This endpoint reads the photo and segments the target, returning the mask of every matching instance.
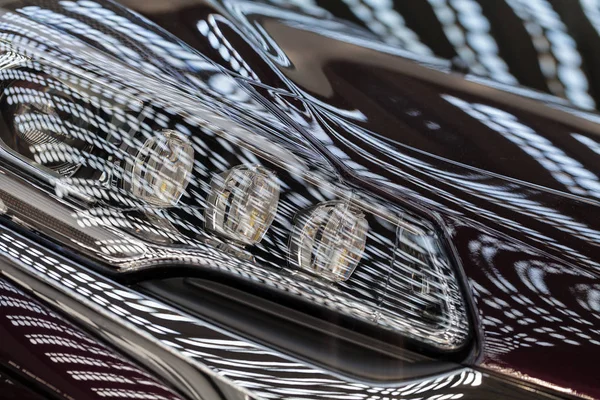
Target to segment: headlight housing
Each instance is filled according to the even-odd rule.
[[[56,64],[42,52],[18,57],[19,51],[5,44],[5,57],[13,57],[12,67],[0,70],[4,124],[0,147],[0,196],[7,215],[69,249],[119,273],[181,265],[232,275],[410,338],[443,351],[459,350],[467,342],[469,331],[465,306],[452,265],[435,225],[412,212],[340,180],[327,166],[327,162],[295,132],[270,132],[257,126],[251,130],[194,101],[178,90],[130,71],[127,75],[111,74],[88,65]],[[210,79],[230,79],[217,71]]]

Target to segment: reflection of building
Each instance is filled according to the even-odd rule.
[[[364,0],[342,0],[316,3],[336,16],[357,22],[387,43],[420,55],[436,55],[442,58],[450,58],[456,55],[475,73],[485,75],[503,83],[519,83],[563,97],[580,107],[593,109],[598,101],[598,95],[593,93],[592,71],[598,68],[597,60],[584,52],[600,39],[600,2],[596,0],[553,2],[546,0],[501,0],[487,1],[465,0],[416,0],[409,2],[386,0],[382,1]],[[572,31],[579,15],[586,16],[599,37],[591,38],[594,29],[579,32]]]
[[[431,55],[432,51],[421,41],[416,33],[408,27],[402,15],[395,9],[392,0],[382,1],[342,0],[354,14],[358,18],[373,32],[378,34],[384,41],[390,44],[399,46],[417,54],[427,55]]]
[[[569,156],[561,149],[553,144],[550,140],[539,134],[532,128],[519,121],[517,117],[505,111],[482,104],[473,104],[446,94],[444,98],[452,104],[458,107],[490,128],[517,145],[523,151],[531,156],[541,165],[559,182],[570,192],[574,194],[600,198],[600,187],[599,178],[578,161]]]
[[[558,263],[550,263],[531,255],[526,255],[526,250],[518,245],[489,236],[482,235],[468,244],[473,254],[477,254],[478,264],[489,282],[471,281],[478,308],[483,309],[482,317],[486,330],[485,346],[489,355],[498,356],[511,352],[519,348],[550,347],[565,344],[576,346],[589,343],[600,346],[600,331],[594,328],[594,320],[600,316],[600,290],[578,282],[587,281],[591,278]],[[564,297],[554,295],[567,288],[577,295],[577,305],[563,303]],[[502,253],[511,254],[515,262],[507,262],[502,269],[496,267],[494,258]],[[558,281],[556,275],[562,277]]]
[[[523,151],[528,154],[550,173],[555,179],[563,185],[567,191],[574,194],[600,198],[599,179],[596,175],[588,170],[578,161],[572,158],[546,138],[540,135],[532,128],[519,121],[517,117],[505,111],[482,104],[471,103],[450,95],[443,95],[443,98],[496,132],[502,135],[515,144]],[[600,243],[600,232],[591,228],[586,222],[539,203],[532,198],[527,198],[521,194],[511,192],[510,187],[500,188],[496,187],[487,188],[479,182],[473,183],[466,180],[462,183],[465,190],[471,189],[478,192],[485,193],[487,199],[497,204],[523,214],[533,216],[539,221],[545,222],[560,230],[586,242]],[[553,243],[562,248],[563,252],[571,252],[583,261],[597,266],[597,261],[585,258],[575,250],[567,247],[563,244]],[[515,221],[502,221],[508,224],[515,224]],[[550,244],[550,239],[546,237],[545,241]]]
[[[588,93],[589,86],[587,78],[582,69],[582,57],[578,51],[576,42],[569,34],[565,25],[547,0],[507,0],[508,4],[523,21],[525,29],[531,37],[531,41],[538,54],[539,67],[546,80],[549,91],[557,96],[566,97],[574,104],[583,108],[593,108],[595,103]]]
[[[507,83],[516,83],[515,79],[510,73],[506,64],[498,54],[498,45],[490,32],[490,23],[483,13],[478,3],[473,0],[467,0],[462,2],[439,0],[428,0],[441,24],[446,35],[459,57],[468,64],[473,72],[489,75],[496,80]]]
[[[146,372],[137,367],[82,331],[61,319],[51,311],[30,298],[5,281],[0,280],[0,327],[3,351],[8,354],[12,364],[28,371],[30,375],[39,377],[38,383],[49,382],[53,385],[59,385],[58,389],[70,394],[77,393],[91,399],[95,393],[102,397],[110,397],[167,400],[180,398]],[[10,352],[10,346],[23,346],[27,353]],[[16,354],[24,354],[20,359]],[[84,380],[86,385],[80,385]]]
[[[35,260],[25,255],[37,252],[32,248],[21,254],[13,252],[16,241],[5,232],[0,237],[0,252],[14,253],[29,268],[40,271],[52,285],[66,284],[77,275],[77,291],[86,296],[94,307],[100,307],[116,318],[124,318],[139,333],[152,336],[160,346],[174,352],[180,352],[190,359],[203,364],[214,374],[235,382],[236,386],[246,389],[262,398],[277,399],[309,399],[322,398],[378,400],[383,398],[396,399],[440,399],[478,398],[488,392],[484,383],[489,378],[470,368],[461,368],[429,377],[382,385],[364,383],[288,357],[278,352],[229,334],[187,314],[125,287],[112,283],[109,279],[80,272],[69,261],[64,264],[43,255]],[[170,399],[175,396],[137,397],[126,395],[130,382],[148,384],[148,390],[161,390],[151,385],[152,381],[143,372],[112,354],[109,350],[88,343],[89,339],[82,336],[53,315],[49,315],[39,305],[10,288],[5,289],[0,280],[0,307],[15,311],[0,314],[17,315],[14,319],[30,338],[32,346],[51,345],[45,355],[52,364],[65,369],[70,379],[103,383],[92,390],[106,394],[115,392],[114,397],[137,398]],[[32,323],[20,324],[28,316],[36,320]]]

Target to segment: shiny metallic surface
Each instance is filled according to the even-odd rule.
[[[122,60],[112,61],[90,44],[88,35],[79,28],[67,35],[75,22],[65,23],[59,12],[74,13],[102,25],[106,36],[122,34],[127,24],[116,17],[97,20],[101,5],[82,2],[58,4],[57,9],[28,6],[16,9],[18,17],[7,11],[7,48],[33,57],[23,67],[0,70],[6,104],[51,103],[65,118],[45,121],[32,114],[23,122],[87,144],[83,147],[68,145],[67,141],[32,145],[24,152],[10,129],[3,133],[5,170],[0,197],[9,208],[7,214],[64,246],[124,274],[173,264],[212,269],[283,292],[445,352],[468,352],[472,336],[465,302],[443,238],[433,216],[420,215],[343,180],[332,164],[292,125],[283,120],[244,85],[171,37],[150,32],[157,28],[140,21],[139,28],[155,41],[151,47],[143,38],[130,39],[146,50],[133,49],[130,42],[118,49]],[[334,200],[345,201],[369,217],[365,251],[351,278],[332,286],[324,279],[298,274],[298,266],[289,262],[289,239],[296,216],[315,204]],[[214,177],[248,164],[258,164],[276,172],[279,202],[274,219],[259,231],[264,240],[245,240],[253,249],[239,249],[227,242],[234,238],[216,230],[210,207],[215,198],[210,183]],[[163,164],[174,175],[185,172],[182,185],[168,202],[163,194],[175,187],[165,179],[146,179],[140,171],[150,170],[149,175],[158,175],[160,160],[165,157],[167,141],[156,140],[164,129],[176,130],[188,149],[176,161]],[[157,68],[142,69],[130,55],[137,50],[139,57],[164,68],[163,57],[182,81],[156,80]],[[243,217],[258,227],[260,207],[239,208],[235,203],[222,205],[232,212],[247,212]],[[82,35],[75,43],[97,56],[81,58],[63,49],[73,45],[72,34]],[[80,166],[76,175],[62,174],[51,167],[59,161]],[[51,51],[39,42],[39,23],[53,30],[44,33],[54,43]],[[163,55],[175,51],[185,62]],[[5,120],[11,121],[11,109],[3,109]],[[29,83],[13,90],[15,81]],[[13,194],[25,192],[28,202]],[[26,171],[10,171],[26,164]],[[272,199],[265,198],[252,201],[269,203]],[[192,101],[190,91],[199,101]]]
[[[149,297],[123,286],[62,258],[5,229],[0,230],[0,250],[2,254],[2,273],[6,276],[45,298],[54,289],[71,301],[57,302],[62,311],[81,322],[89,318],[71,309],[72,300],[88,309],[85,314],[112,321],[123,329],[121,338],[111,338],[114,346],[138,336],[147,345],[146,349],[136,349],[132,356],[143,354],[158,354],[156,350],[166,350],[226,387],[234,388],[254,398],[275,399],[313,399],[326,398],[375,400],[383,397],[412,399],[429,398],[491,398],[508,395],[518,399],[558,397],[527,385],[522,387],[508,383],[474,369],[457,366],[455,370],[429,377],[379,386],[362,381],[354,381],[291,358],[233,335]],[[109,339],[114,333],[109,323],[103,327]],[[198,392],[193,398],[204,398],[202,392]],[[181,377],[180,385],[186,386],[185,377]]]
[[[175,32],[188,35],[188,42],[234,72],[219,49],[235,44],[243,59],[258,57],[269,67],[256,68],[243,79],[258,87],[268,85],[279,88],[278,92],[256,89],[303,117],[303,128],[335,158],[346,174],[423,208],[440,211],[473,291],[483,336],[482,362],[486,367],[519,377],[525,376],[554,388],[563,388],[598,397],[598,386],[593,361],[598,355],[598,310],[595,301],[598,273],[599,221],[596,217],[598,204],[598,116],[567,109],[559,99],[477,78],[463,78],[425,70],[390,55],[398,51],[389,47],[384,54],[376,41],[366,43],[337,31],[335,36],[322,27],[336,25],[334,21],[322,22],[322,16],[282,12],[279,6],[230,1],[223,3],[229,13],[199,5],[174,7],[172,13],[147,13],[152,19]],[[179,21],[186,21],[185,15],[203,15],[197,31],[178,30],[162,18],[181,14]],[[564,362],[573,367],[557,374]],[[243,26],[244,35],[228,27]],[[219,40],[205,43],[212,32]],[[263,71],[276,70],[278,79]],[[271,48],[261,43],[278,44]],[[502,91],[489,90],[490,85]]]
[[[196,149],[216,155],[195,167],[206,173],[193,182],[178,211],[147,208],[122,191],[110,199],[151,216],[132,215],[115,206],[82,211],[85,204],[112,196],[109,190],[88,180],[63,181],[4,150],[0,186],[4,213],[19,204],[21,214],[12,220],[33,238],[32,226],[44,218],[50,223],[35,232],[48,236],[83,229],[94,234],[78,237],[86,250],[73,255],[73,244],[61,239],[63,253],[72,257],[102,255],[102,262],[131,266],[140,261],[157,262],[157,269],[173,267],[170,244],[196,245],[193,255],[181,250],[176,262],[199,261],[206,270],[220,270],[274,286],[281,282],[277,273],[258,269],[238,255],[211,245],[201,227],[203,204],[193,202],[209,183],[206,165],[224,170],[249,154],[240,145],[259,157],[269,153],[278,163],[305,173],[306,182],[332,181],[343,194],[366,193],[377,211],[411,217],[396,222],[410,230],[423,220],[440,239],[451,261],[444,270],[457,278],[456,305],[464,301],[472,332],[463,324],[453,337],[470,350],[454,360],[467,365],[452,372],[411,382],[367,383],[340,375],[239,336],[136,292],[73,262],[60,259],[8,230],[3,230],[1,254],[12,262],[2,271],[25,286],[43,282],[127,330],[129,335],[141,335],[151,350],[136,349],[140,354],[169,353],[177,361],[249,395],[267,398],[480,398],[534,396],[577,396],[600,399],[596,362],[600,354],[599,262],[600,116],[591,111],[597,103],[596,82],[588,76],[597,51],[584,51],[582,42],[569,40],[569,33],[592,29],[599,21],[595,1],[417,1],[390,7],[382,2],[302,2],[295,6],[274,1],[221,0],[131,4],[191,46],[184,44],[152,24],[110,2],[7,2],[0,17],[6,55],[18,50],[27,56],[3,58],[3,78],[10,79],[16,65],[56,73],[73,85],[83,77],[96,77],[86,98],[90,105],[116,90],[124,95],[101,109],[112,118],[93,120],[105,129],[124,115],[150,115],[144,122],[168,120],[173,112],[188,115],[181,127],[215,137],[218,147],[197,143]],[[379,304],[402,293],[399,275],[356,269],[356,286],[340,288]],[[323,285],[312,301],[324,301],[331,309],[361,315],[365,308]],[[284,233],[290,219],[277,219],[260,257],[276,257],[275,248],[288,245]],[[458,54],[477,75],[453,72],[451,58]],[[533,53],[505,47],[524,35],[531,38]],[[309,199],[292,196],[284,209],[296,211],[324,194]],[[190,380],[175,378],[154,363],[155,370],[171,383],[185,386]],[[137,121],[128,122],[127,132],[149,134],[152,130]],[[313,290],[289,280],[278,289],[309,292]],[[85,159],[100,173],[109,169],[99,156]],[[524,24],[512,33],[498,28],[504,19]],[[516,86],[517,81],[564,97],[569,101]],[[576,22],[559,12],[567,7],[582,15]],[[341,18],[350,12],[366,30]],[[37,181],[36,187],[15,176],[15,171]],[[526,65],[540,65],[539,73],[525,74]],[[379,18],[386,10],[397,22]],[[200,396],[200,390],[187,390],[189,397]],[[42,64],[30,60],[33,55],[45,58]],[[121,241],[110,241],[118,229]]]
[[[62,399],[100,399],[108,397],[177,400],[182,398],[150,375],[83,331],[66,321],[49,309],[4,280],[0,280],[0,326],[2,341],[2,365],[10,371],[24,377],[45,392]],[[6,398],[4,392],[1,397]]]
[[[6,400],[44,400],[45,398],[41,395],[36,393],[26,386],[19,382],[3,374],[0,374],[0,390]]]
[[[212,271],[261,285],[280,293],[297,296],[313,304],[376,324],[391,331],[397,331],[452,350],[464,345],[468,338],[467,322],[456,281],[446,278],[453,275],[449,265],[443,262],[443,254],[436,259],[430,271],[418,272],[420,281],[400,274],[386,281],[385,276],[394,271],[366,270],[357,275],[359,285],[364,285],[365,289],[348,284],[337,287],[299,275],[283,274],[271,269],[261,268],[260,264],[249,262],[229,251],[198,241],[184,240],[193,246],[158,246],[105,227],[122,226],[128,222],[124,213],[110,209],[95,208],[98,216],[86,211],[75,211],[61,199],[48,199],[46,194],[5,173],[0,175],[0,198],[8,208],[7,214],[17,223],[42,232],[51,237],[60,235],[77,244],[84,251],[92,250],[91,255],[99,255],[108,260],[126,260],[132,263],[123,270],[128,273],[178,265],[185,266],[202,271]],[[449,308],[441,315],[435,315],[433,323],[416,319],[411,306],[422,299],[449,303]],[[407,294],[403,290],[409,284],[414,288],[427,283],[423,280],[428,278],[437,289],[430,292],[419,293],[419,289]],[[392,248],[398,259],[406,252],[407,233],[398,236],[398,243]],[[424,231],[418,225],[408,225],[417,233]],[[402,262],[393,263],[394,269],[402,271]],[[351,295],[357,292],[364,301],[359,301]],[[406,313],[407,318],[398,318],[396,313]]]

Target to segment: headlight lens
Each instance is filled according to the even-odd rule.
[[[204,214],[206,221],[206,228],[220,235],[237,243],[252,245],[260,242],[271,225],[277,211],[277,204],[279,200],[279,185],[273,172],[260,166],[237,166],[213,177],[210,186],[210,193]]]
[[[68,113],[62,111],[61,106],[70,100],[67,94],[61,93],[54,87],[61,83],[48,77],[39,80],[47,79],[50,85],[44,86],[39,83],[17,80],[12,82],[5,89],[0,105],[9,126],[3,136],[4,144],[17,153],[65,177],[72,176],[80,166],[79,162],[69,157],[65,158],[60,150],[65,148],[83,150],[88,149],[92,146],[69,133],[69,124],[73,117]]]
[[[188,140],[182,135],[173,130],[162,130],[156,132],[155,136],[148,138],[136,155],[131,165],[127,165],[126,169],[129,173],[123,181],[123,187],[137,197],[151,204],[166,207],[174,205],[178,202],[188,184],[193,164],[194,152]]]
[[[355,208],[349,203],[334,201],[319,205],[299,217],[291,237],[290,248],[290,261],[301,269],[307,270],[332,281],[344,281],[348,280],[363,256],[367,240],[368,223],[361,211]]]
[[[110,79],[91,68],[66,72],[40,62],[26,68],[0,70],[4,122],[13,128],[3,133],[0,148],[2,168],[22,167],[17,174],[0,174],[0,198],[6,207],[5,213],[29,225],[54,240],[119,271],[124,272],[176,263],[209,268],[277,290],[445,350],[457,350],[469,338],[466,311],[455,275],[435,227],[418,216],[355,187],[339,182],[324,168],[321,156],[288,133],[253,133],[155,82],[131,86],[130,80],[113,76],[110,88],[94,88],[94,82]],[[29,204],[10,194],[18,192],[36,202]],[[24,75],[36,84],[14,86]],[[54,76],[67,77],[69,85]]]

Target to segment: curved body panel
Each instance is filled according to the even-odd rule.
[[[599,396],[593,362],[600,354],[599,312],[596,302],[599,273],[600,220],[597,216],[600,196],[600,116],[569,108],[562,100],[544,94],[451,73],[448,61],[415,56],[379,42],[353,27],[319,13],[317,8],[301,13],[273,5],[223,0],[217,8],[208,4],[176,5],[158,12],[141,8],[147,16],[192,44],[266,99],[336,164],[346,179],[360,182],[390,197],[414,204],[415,208],[439,213],[469,282],[482,332],[481,362],[488,368],[537,380],[595,397]],[[244,69],[234,68],[238,58],[246,61]],[[571,367],[558,375],[564,363]],[[341,10],[331,2],[329,11]]]
[[[295,147],[320,172],[353,187],[359,187],[438,224],[460,276],[474,329],[474,349],[455,372],[426,381],[394,383],[391,387],[354,381],[239,337],[154,300],[100,276],[80,282],[94,294],[88,307],[97,310],[116,300],[116,308],[104,309],[104,317],[135,324],[130,333],[141,335],[166,354],[248,394],[268,398],[343,398],[414,395],[484,397],[495,394],[495,382],[487,393],[471,388],[483,382],[517,378],[553,389],[538,395],[554,397],[558,392],[600,398],[595,362],[600,356],[600,310],[598,306],[600,265],[600,162],[600,116],[573,108],[562,100],[526,89],[452,71],[451,62],[391,46],[349,22],[336,19],[318,7],[300,10],[253,2],[224,0],[219,2],[174,3],[167,8],[141,10],[176,36],[113,3],[71,2],[10,2],[5,5],[0,21],[14,42],[41,52],[48,46],[62,60],[99,75],[104,83],[119,84],[141,98],[154,97],[188,113],[209,109],[249,131],[272,132],[284,145]],[[65,281],[70,274],[47,262],[41,269],[16,253],[11,231],[3,236],[2,256],[19,266],[2,272],[32,276],[62,292],[73,295]],[[207,263],[226,265],[229,258],[211,253]],[[528,390],[517,388],[513,396],[526,396]],[[256,373],[257,353],[264,366]],[[74,262],[74,271],[86,273]],[[192,388],[186,394],[200,397]],[[221,119],[203,121],[208,126]]]

